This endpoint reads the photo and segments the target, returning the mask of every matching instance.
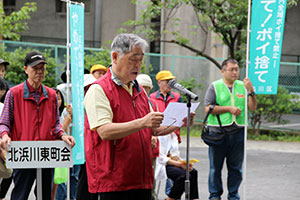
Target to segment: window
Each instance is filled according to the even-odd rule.
[[[156,37],[159,37],[160,36],[161,22],[161,16],[159,15],[160,16],[155,16],[155,17],[151,19],[152,24],[154,24],[154,27],[153,28],[157,33]],[[153,53],[160,53],[160,41],[155,40],[150,42],[150,52]],[[152,0],[153,3],[157,5],[158,4],[160,0]]]
[[[3,3],[3,5],[4,11],[6,15],[10,15],[14,10],[15,12],[15,2],[16,4],[15,0],[4,0]]]

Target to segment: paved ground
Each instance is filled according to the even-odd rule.
[[[248,200],[263,200],[267,199],[282,200],[289,200],[300,199],[300,167],[299,163],[300,159],[300,143],[271,142],[257,141],[248,141],[247,146],[247,165],[246,184],[242,184],[240,188],[241,199]],[[207,147],[200,138],[191,138],[191,146],[190,158],[197,158],[200,162],[195,165],[195,166],[198,171],[198,181],[200,193],[200,199],[203,200],[208,199],[208,186],[207,182],[208,178],[208,156]],[[183,142],[180,146],[182,157],[185,157],[186,150],[185,146],[185,137]],[[159,199],[164,199],[166,196],[162,190],[165,187],[163,183],[160,188]],[[223,172],[223,186],[226,186],[226,177],[227,171],[225,166]],[[226,187],[224,187],[225,193],[221,198],[226,199]],[[185,199],[183,194],[182,199]]]
[[[292,130],[300,131],[300,115],[298,114],[290,114],[288,115],[284,115],[283,118],[284,120],[288,120],[289,121],[285,124],[281,124],[279,125],[275,123],[263,122],[262,124],[262,128],[267,128],[276,129],[287,130],[285,129]]]
[[[278,200],[293,200],[300,199],[300,143],[273,142],[259,141],[247,141],[247,165],[246,184],[242,184],[240,189],[241,199],[247,200],[263,200],[267,199]],[[194,166],[198,170],[199,176],[198,181],[199,185],[200,197],[201,200],[206,200],[208,196],[208,188],[207,184],[208,176],[208,158],[207,147],[200,138],[191,138],[191,145],[190,158],[195,158],[201,161]],[[181,156],[185,158],[186,150],[186,139],[182,137],[183,141],[180,145]],[[164,191],[165,184],[161,183],[159,195],[160,200],[166,198]],[[225,167],[223,174],[223,185],[227,184],[225,176],[227,172]],[[222,198],[226,200],[226,188],[224,188],[225,192]],[[10,194],[12,187],[11,187],[6,199],[9,199]],[[35,199],[32,192],[29,199]],[[247,198],[244,199],[244,193]],[[184,199],[184,194],[181,198]]]

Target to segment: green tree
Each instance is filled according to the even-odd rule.
[[[24,59],[27,53],[35,49],[22,49],[21,47],[13,51],[5,51],[2,49],[0,49],[0,57],[10,62],[10,64],[5,75],[5,79],[9,81],[12,85],[16,85],[20,83],[25,81],[27,78],[27,76],[24,70]],[[43,84],[50,87],[55,87],[56,85],[56,79],[55,81],[56,73],[56,67],[57,67],[55,59],[52,57],[50,51],[44,51],[46,52],[42,52],[46,59],[49,64],[47,66],[46,75]]]
[[[24,6],[18,11],[15,11],[11,13],[12,14],[6,16],[3,9],[3,4],[0,0],[0,40],[4,39],[19,40],[20,38],[20,33],[25,31],[29,28],[28,27],[26,20],[27,20],[31,19],[30,14],[36,11],[37,10],[36,3],[34,2],[26,2]]]
[[[134,32],[143,35],[152,41],[157,41],[176,44],[193,52],[197,55],[202,56],[206,58],[213,63],[221,70],[221,66],[215,59],[205,52],[206,46],[205,42],[200,46],[194,46],[191,42],[191,38],[194,37],[195,33],[201,31],[207,35],[210,30],[216,33],[222,40],[229,50],[229,56],[239,61],[241,61],[245,55],[246,45],[246,36],[248,4],[248,1],[242,0],[160,0],[155,0],[143,2],[136,0],[132,0],[134,4],[146,6],[146,8],[139,13],[138,20],[130,20],[124,23],[131,28],[134,28]],[[174,16],[180,7],[186,5],[187,5],[192,7],[197,19],[194,24],[190,26],[190,33],[184,35],[180,28],[181,19]],[[162,29],[158,31],[157,26],[153,20],[161,17],[161,10],[165,10],[166,15],[164,19],[161,23]],[[288,0],[288,6],[297,6],[298,0]],[[120,29],[121,33],[129,30],[124,29]]]
[[[39,51],[41,50],[27,48],[25,49],[21,48],[21,47],[13,51],[7,51],[4,49],[0,49],[0,58],[1,58],[10,62],[5,77],[5,79],[9,81],[11,85],[16,85],[26,80],[27,76],[24,70],[24,59],[26,55],[29,51],[35,50]],[[84,56],[85,64],[85,68],[90,69],[92,65],[97,64],[101,64],[107,67],[111,64],[110,57],[110,50],[104,49],[100,51],[85,51],[85,58]],[[50,87],[55,87],[60,81],[56,82],[57,73],[56,75],[57,68],[57,64],[55,58],[51,56],[51,49],[42,52],[46,59],[49,64],[47,66],[46,75],[43,84]]]
[[[100,64],[106,67],[109,67],[111,65],[110,50],[104,47],[102,47],[101,51],[85,51],[84,61],[86,70],[87,69],[90,69],[93,65],[98,64]]]
[[[277,95],[257,95],[257,102],[258,102],[256,111],[250,111],[250,123],[255,134],[258,135],[259,133],[262,121],[275,122],[278,124],[283,124],[288,122],[281,117],[286,114],[291,114],[295,109],[299,109],[300,105],[299,96],[294,94],[289,94],[287,90],[279,85]]]
[[[193,90],[197,89],[201,89],[202,87],[201,83],[196,84],[198,83],[196,83],[196,79],[192,77],[193,78],[188,79],[190,80],[186,80],[184,79],[179,81],[179,83],[185,87],[187,89],[193,92],[196,92]],[[185,104],[187,101],[187,99],[185,95],[182,95],[183,101]]]
[[[90,69],[93,65],[98,64],[104,65],[105,67],[109,67],[111,64],[111,57],[110,53],[111,51],[107,48],[103,46],[100,51],[92,51],[94,50],[85,51],[85,55],[84,59],[85,67],[86,69]],[[147,70],[147,68],[145,63],[144,60],[141,69],[141,73],[148,73]],[[152,65],[150,63],[149,67],[150,71],[152,69]]]

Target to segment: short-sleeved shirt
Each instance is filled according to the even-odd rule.
[[[95,130],[98,127],[108,123],[112,123],[113,117],[113,113],[111,108],[110,103],[102,87],[98,84],[94,84],[92,85],[91,85],[86,94],[84,100],[84,104],[88,118],[89,123],[90,127],[91,130]],[[126,86],[128,85],[122,83],[116,76],[111,69],[110,67],[109,70],[111,70],[111,77],[115,84],[120,85],[132,96],[133,92],[133,88],[134,82],[130,82],[129,86]],[[150,109],[151,113],[153,111],[151,106],[149,105]]]
[[[213,84],[210,84],[210,85],[207,90],[205,95],[204,102],[205,107],[209,105],[216,105],[216,94],[215,89]],[[226,126],[223,127],[226,132],[229,133],[235,133],[239,131],[239,130],[243,128],[244,127],[239,126],[234,122],[232,125]],[[210,130],[214,131],[215,132],[221,132],[221,131],[220,127],[216,127],[210,126]],[[229,91],[232,92],[232,88],[228,87]]]

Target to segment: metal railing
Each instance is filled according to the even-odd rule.
[[[196,91],[199,95],[201,101],[203,100],[206,89],[210,83],[211,78],[208,78],[214,73],[219,73],[215,66],[204,57],[196,56],[185,56],[151,53],[145,53],[145,63],[149,73],[153,81],[154,87],[152,91],[157,90],[158,87],[155,78],[156,73],[162,69],[170,70],[177,78],[177,80],[188,80],[193,76],[197,81],[197,83],[202,83],[203,88]],[[286,55],[282,55],[279,80],[279,85],[285,87],[289,92],[298,93],[300,94],[300,55]],[[57,72],[58,78],[63,71],[66,61],[66,46],[62,45],[45,44],[37,43],[4,40],[0,42],[4,51],[13,51],[20,47],[36,49],[41,51],[50,50],[52,58],[54,57],[58,67]],[[103,49],[97,48],[84,48],[86,54],[87,54],[93,51],[103,51]],[[215,59],[220,63],[225,59],[219,58]]]

